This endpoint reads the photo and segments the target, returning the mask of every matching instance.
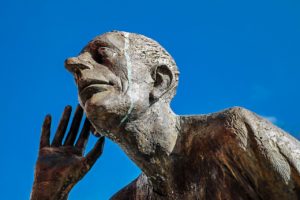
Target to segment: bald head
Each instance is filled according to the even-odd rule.
[[[127,32],[113,31],[98,36],[90,42],[86,46],[77,57],[67,59],[65,65],[68,70],[74,75],[78,88],[79,99],[86,112],[89,119],[105,129],[109,129],[125,121],[136,119],[143,113],[150,109],[153,104],[169,104],[175,94],[178,83],[178,75],[179,75],[175,61],[165,49],[160,44],[153,40],[142,35]],[[110,125],[112,127],[104,127]]]
[[[126,61],[127,67],[131,67],[134,72],[135,68],[142,67],[137,63],[142,62],[148,71],[151,75],[153,79],[156,79],[155,75],[157,71],[155,70],[163,70],[164,72],[169,71],[170,83],[169,91],[165,91],[163,96],[165,100],[171,100],[175,94],[178,83],[179,76],[179,72],[176,64],[174,60],[170,54],[157,42],[152,39],[140,34],[124,32],[122,31],[112,31],[98,36],[92,40],[89,44],[84,50],[88,48],[94,49],[96,60],[97,58],[97,53],[99,57],[99,50],[97,51],[100,45],[108,46],[112,45],[116,47],[120,53],[128,54]],[[140,77],[142,78],[142,74]]]

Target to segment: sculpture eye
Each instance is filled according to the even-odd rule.
[[[97,59],[96,61],[101,64],[102,63],[112,62],[111,61],[115,56],[117,56],[117,53],[113,50],[107,47],[99,47],[97,51]]]
[[[106,55],[106,52],[103,50],[106,49],[108,45],[104,42],[102,41],[96,40],[94,41],[93,41],[89,43],[87,48],[90,53],[91,53],[93,58],[97,63],[102,64],[104,63]]]
[[[112,58],[116,56],[117,54],[115,51],[110,48],[106,47],[102,47],[98,48],[98,53],[103,56],[105,57],[109,57]]]
[[[93,57],[97,63],[102,64],[103,62],[103,56],[101,52],[100,53],[99,49],[95,50],[96,51],[92,54],[95,55]]]

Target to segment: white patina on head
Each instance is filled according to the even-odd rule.
[[[155,103],[159,102],[168,104],[175,94],[178,83],[178,74],[176,63],[163,47],[153,40],[142,35],[125,32],[114,31],[99,36],[90,42],[77,57],[66,59],[66,68],[73,73],[79,90],[79,97],[81,104],[85,109],[87,115],[93,124],[97,124],[102,130],[112,131],[116,126],[137,118],[144,113]]]
[[[129,45],[129,37],[130,33],[126,32],[124,34],[124,41],[125,39],[124,46],[124,51],[126,62],[127,68],[128,86],[128,93],[130,97],[130,106],[127,113],[123,119],[121,120],[120,124],[121,124],[125,121],[126,121],[128,117],[131,113],[133,108],[133,102],[136,101],[137,96],[130,93],[132,93],[132,68],[131,59],[128,53]]]

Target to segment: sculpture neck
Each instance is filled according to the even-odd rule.
[[[119,144],[131,159],[136,163],[152,182],[163,182],[167,178],[168,174],[167,170],[171,162],[169,155],[172,152],[175,145],[180,128],[179,127],[179,117],[175,115],[167,103],[162,103],[158,102],[153,105],[141,116],[136,120],[127,122],[121,134],[120,132],[120,139]]]

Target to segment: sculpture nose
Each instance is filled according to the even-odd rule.
[[[65,60],[65,67],[68,71],[72,73],[76,73],[78,71],[86,69],[90,69],[89,68],[87,65],[83,64],[81,60],[80,60],[76,57],[72,57]]]

